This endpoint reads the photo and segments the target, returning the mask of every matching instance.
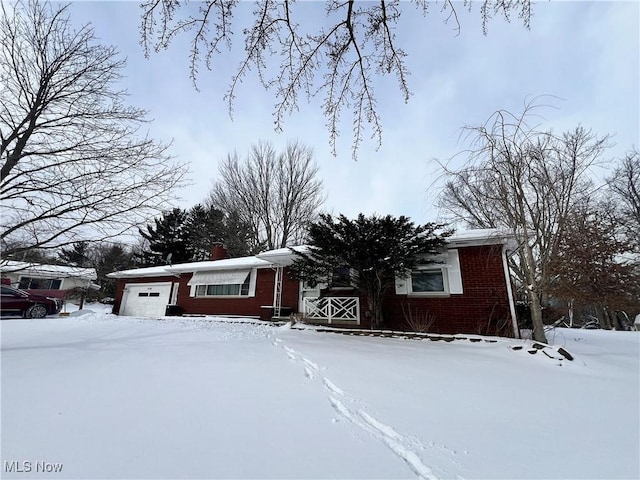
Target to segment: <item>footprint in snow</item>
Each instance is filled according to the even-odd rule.
[[[330,391],[332,393],[339,395],[344,395],[344,391],[331,382],[328,378],[323,378],[323,382],[326,389]]]
[[[438,480],[438,478],[433,472],[431,468],[423,463],[419,456],[411,449],[408,441],[391,427],[382,423],[362,410],[360,410],[355,413],[338,399],[330,395],[329,402],[339,415],[350,421],[355,425],[360,428],[371,433],[386,445],[386,447],[406,463],[409,467],[420,479],[429,480]],[[338,420],[334,419],[334,423]]]
[[[283,347],[288,356],[290,360],[296,360],[297,358],[297,352],[294,350],[286,346]]]
[[[303,357],[302,360],[306,367],[314,371],[318,371],[319,368],[318,365],[311,361],[306,358]]]

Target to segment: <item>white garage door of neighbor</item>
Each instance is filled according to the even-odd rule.
[[[166,312],[166,307],[170,299],[171,283],[151,283],[147,284],[127,284],[124,291],[120,315],[131,316],[164,316]]]

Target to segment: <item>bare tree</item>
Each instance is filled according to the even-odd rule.
[[[458,170],[445,169],[450,178],[446,183],[440,198],[440,204],[457,219],[474,227],[506,229],[514,234],[520,243],[518,254],[512,258],[512,266],[519,284],[525,290],[531,309],[534,339],[546,342],[543,325],[541,299],[549,284],[548,263],[554,256],[566,227],[567,218],[574,204],[589,193],[591,189],[586,173],[596,162],[607,145],[608,136],[600,138],[581,127],[557,137],[551,131],[541,131],[528,125],[525,120],[532,118],[536,105],[535,100],[526,105],[523,114],[517,115],[502,110],[494,113],[483,126],[466,128],[472,139],[471,149],[463,153],[468,157],[467,163]]]
[[[186,168],[173,162],[166,154],[166,147],[141,134],[140,129],[145,123],[146,112],[123,104],[127,92],[115,89],[124,65],[114,48],[97,44],[92,30],[86,26],[75,31],[69,22],[66,6],[30,1],[10,6],[2,2],[0,14],[0,194],[2,213],[0,238],[4,256],[35,248],[52,249],[77,241],[105,239],[119,235],[145,220],[170,198],[168,193],[183,180]]]
[[[324,201],[322,181],[317,178],[318,168],[313,158],[313,153],[310,148],[298,142],[290,142],[284,152],[278,153],[271,144],[262,142],[253,145],[245,161],[241,161],[236,153],[230,155],[220,166],[220,178],[214,185],[208,203],[228,214],[236,214],[245,225],[250,226],[253,238],[253,249],[267,248],[271,249],[283,247],[303,240],[307,224],[315,219],[318,210]]]
[[[624,229],[629,238],[634,244],[638,252],[640,252],[640,152],[634,148],[622,160],[620,165],[609,180],[609,185],[615,198],[619,199],[619,205],[618,210],[620,214],[620,220],[624,225]]]
[[[310,2],[257,0],[250,20],[243,24],[234,16],[239,0],[207,0],[200,2],[197,10],[186,0],[148,0],[143,2],[141,32],[146,54],[168,48],[175,37],[185,33],[191,35],[190,74],[195,86],[199,68],[203,64],[211,70],[214,57],[220,54],[223,47],[231,49],[234,26],[243,32],[245,52],[225,96],[231,115],[238,86],[253,68],[265,89],[274,91],[276,102],[274,115],[276,131],[282,131],[285,115],[298,109],[300,97],[308,99],[318,96],[324,97],[322,108],[327,121],[331,145],[335,155],[343,110],[350,110],[353,122],[353,137],[352,152],[355,159],[367,124],[372,130],[372,137],[381,145],[382,130],[373,78],[382,75],[395,75],[404,102],[409,101],[408,69],[405,62],[407,54],[398,44],[395,33],[402,15],[410,7],[399,0],[363,2],[332,0],[325,0],[325,21],[309,12]],[[494,16],[502,16],[508,21],[514,12],[529,29],[532,0],[479,0],[483,31],[486,35],[488,21]],[[456,29],[460,28],[456,9],[461,7],[451,0],[443,0],[440,9]],[[414,0],[413,4],[421,14],[426,15],[430,0]],[[474,2],[465,0],[463,8],[471,9]]]
[[[619,219],[609,213],[613,210],[608,202],[597,204],[590,198],[585,198],[581,204],[576,205],[567,219],[567,228],[559,243],[559,248],[549,263],[550,284],[548,290],[554,297],[566,301],[569,308],[569,317],[572,318],[572,310],[583,310],[588,307],[594,309],[602,328],[617,328],[615,311],[623,311],[633,315],[640,309],[640,271],[633,261],[631,242],[619,235]]]

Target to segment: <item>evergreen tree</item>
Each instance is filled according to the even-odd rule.
[[[224,220],[224,212],[213,208],[206,208],[200,204],[197,204],[188,211],[186,221],[187,237],[192,261],[198,261],[209,260],[211,255],[211,247],[216,243],[224,243],[224,238],[226,235],[226,226]]]
[[[169,263],[182,263],[191,261],[192,255],[190,251],[187,224],[187,212],[179,208],[174,208],[173,210],[163,213],[162,217],[154,220],[155,227],[147,224],[146,231],[139,229],[139,233],[148,241],[148,248],[142,252],[140,260],[142,265],[150,266],[161,265]]]
[[[63,263],[80,267],[88,267],[91,263],[89,249],[89,245],[87,241],[79,241],[72,244],[70,248],[61,248],[59,258]]]
[[[226,229],[226,233],[224,243],[227,247],[227,250],[230,257],[240,257],[255,254],[266,249],[266,242],[255,244],[252,241],[252,231],[250,225],[243,221],[237,211],[231,211],[225,215]]]
[[[312,285],[333,277],[335,271],[348,266],[357,273],[350,281],[367,299],[373,329],[380,327],[383,321],[382,310],[382,299],[387,289],[394,285],[396,275],[406,275],[419,261],[420,255],[436,253],[445,243],[445,238],[453,232],[449,230],[438,233],[445,225],[430,223],[416,226],[407,216],[394,217],[389,215],[382,217],[374,215],[366,218],[362,213],[353,221],[342,215],[335,219],[329,214],[320,214],[320,220],[311,224],[308,231],[310,248],[309,253],[299,253],[300,258],[294,263],[292,270],[297,278],[303,278]]]
[[[109,273],[121,270],[125,270],[132,267],[134,262],[133,253],[121,244],[98,244],[94,250],[94,266],[96,270],[99,285],[101,286],[101,297],[115,297],[116,292],[117,280],[109,278],[105,275]]]
[[[250,229],[234,214],[228,215],[213,206],[204,206],[198,203],[188,211],[186,220],[187,236],[192,261],[202,261],[210,259],[212,246],[216,244],[224,244],[230,257],[246,256],[252,253],[249,246],[250,238]]]

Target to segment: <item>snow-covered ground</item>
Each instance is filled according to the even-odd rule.
[[[640,333],[557,329],[552,341],[575,356],[574,362],[527,352],[530,342],[500,338],[496,342],[460,340],[450,342],[350,336],[210,318],[168,318],[157,320],[112,316],[100,305],[64,318],[1,320],[2,478],[426,478],[639,478]]]

